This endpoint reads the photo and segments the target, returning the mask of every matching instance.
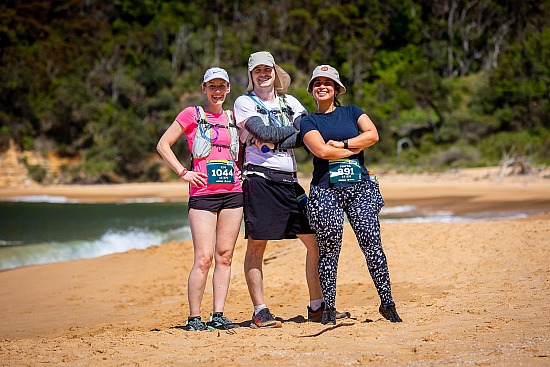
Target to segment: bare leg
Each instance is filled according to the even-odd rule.
[[[216,233],[216,241],[214,258],[215,264],[212,283],[213,287],[213,312],[223,312],[230,282],[231,272],[231,264],[236,241],[237,237],[239,233],[242,216],[242,208],[236,208],[232,209],[224,209],[218,213]]]
[[[247,249],[244,262],[244,267],[245,275],[250,296],[254,306],[264,304],[263,273],[262,264],[263,266],[263,258],[268,240],[255,240],[249,237],[247,245]]]
[[[306,247],[307,251],[306,258],[306,279],[308,287],[310,300],[315,300],[323,298],[322,290],[320,284],[319,278],[318,267],[319,250],[317,244],[316,238],[314,234],[302,234],[297,237],[303,242]]]
[[[210,267],[212,263],[214,250],[216,241],[216,230],[217,214],[207,211],[194,209],[190,209],[188,217],[192,235],[194,251],[194,262],[188,280],[188,299],[190,310],[190,316],[200,316],[200,308]]]

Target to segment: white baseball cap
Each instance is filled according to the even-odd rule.
[[[251,71],[259,65],[266,65],[274,68],[276,76],[274,86],[275,90],[279,93],[286,93],[291,82],[291,78],[289,74],[276,64],[273,56],[269,52],[265,51],[262,51],[251,54],[248,61],[248,82],[247,91],[249,92],[253,90],[253,84],[251,76]]]
[[[203,80],[203,84],[211,80],[219,78],[224,80],[228,83],[230,83],[229,77],[227,72],[223,69],[218,67],[212,67],[205,72]]]
[[[327,77],[331,79],[338,84],[339,88],[338,94],[343,94],[346,92],[346,88],[340,80],[339,74],[337,70],[333,67],[329,65],[319,65],[313,70],[312,76],[308,85],[307,91],[311,93],[312,89],[312,84],[315,78],[322,76]]]

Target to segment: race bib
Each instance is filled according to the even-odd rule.
[[[339,159],[337,160],[330,160],[329,165],[330,183],[356,183],[361,181],[361,167],[359,163],[358,159]]]
[[[234,162],[230,160],[212,160],[207,162],[208,180],[208,184],[234,184]]]

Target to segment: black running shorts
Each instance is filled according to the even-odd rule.
[[[204,195],[196,196],[189,197],[188,208],[192,209],[203,210],[213,212],[218,212],[224,209],[229,209],[243,207],[243,197],[242,193],[223,193],[219,194]]]
[[[306,215],[299,210],[298,204],[296,198],[296,192],[303,193],[301,186],[297,183],[292,184],[278,183],[253,174],[251,174],[243,181],[244,204],[245,238],[251,237],[256,240],[271,240],[290,239],[297,238],[296,234],[310,234],[314,233],[310,227]]]

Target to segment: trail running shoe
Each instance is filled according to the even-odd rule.
[[[253,315],[251,324],[249,325],[253,328],[278,328],[282,327],[281,322],[275,319],[274,315],[271,314],[268,308],[260,310],[256,315]]]
[[[194,317],[192,318],[188,318],[187,323],[186,321],[185,329],[189,331],[198,331],[211,330],[205,322],[201,321],[201,317]]]
[[[323,302],[319,308],[315,311],[312,310],[310,306],[307,307],[308,313],[308,321],[315,322],[321,322],[323,314],[323,312],[325,309],[325,302]],[[340,312],[336,310],[336,314],[335,318],[338,319],[343,319],[350,318],[351,314],[350,313],[346,311],[344,312]]]
[[[330,307],[324,309],[321,321],[321,324],[325,325],[329,324],[336,325],[336,309],[334,308],[330,308]]]
[[[379,307],[379,311],[382,316],[391,322],[402,322],[402,320],[399,316],[397,312],[394,304],[389,304],[391,305],[382,305]]]
[[[210,315],[210,321],[206,323],[206,325],[212,328],[224,330],[228,330],[231,329],[236,328],[236,324],[235,326],[226,316],[217,314],[218,313],[215,313]]]

